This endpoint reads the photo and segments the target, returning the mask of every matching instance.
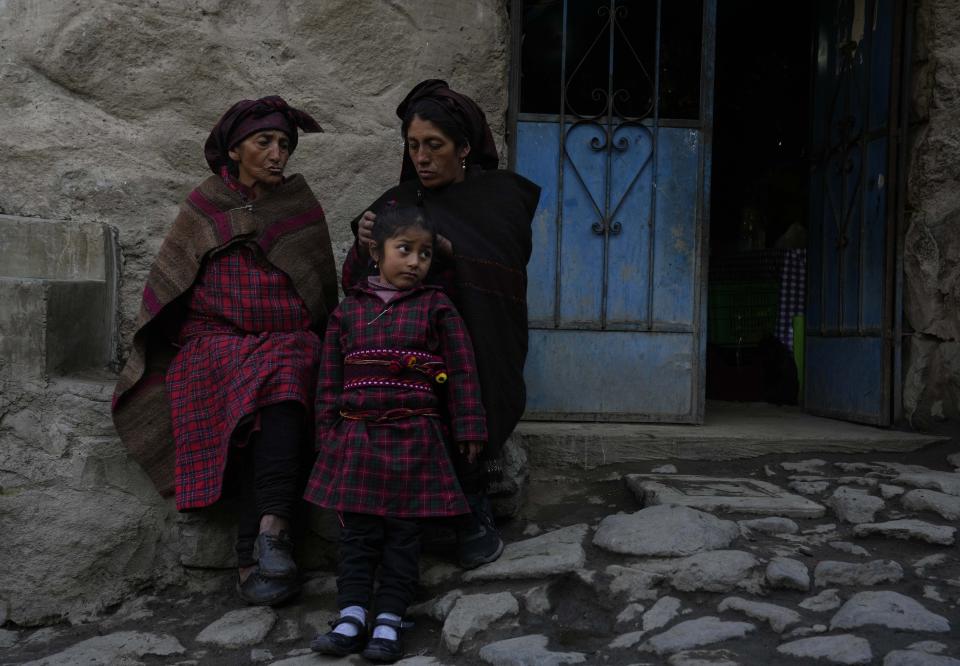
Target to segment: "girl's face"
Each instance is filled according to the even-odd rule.
[[[433,237],[429,232],[418,226],[402,227],[393,237],[385,240],[382,247],[373,248],[373,257],[378,262],[381,280],[398,288],[407,289],[419,284],[425,277],[431,265],[433,252]]]
[[[432,122],[424,120],[415,115],[408,125],[406,136],[406,145],[409,156],[417,172],[421,184],[428,189],[447,185],[453,182],[460,182],[465,178],[461,165],[470,150],[469,144],[458,149],[453,140]]]

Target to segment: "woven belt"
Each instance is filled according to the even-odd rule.
[[[422,408],[418,409],[402,408],[396,408],[388,410],[361,410],[355,411],[341,410],[340,415],[347,420],[367,421],[379,423],[399,420],[416,416],[422,416],[438,418],[442,415],[434,408]]]

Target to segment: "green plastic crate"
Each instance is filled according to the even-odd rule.
[[[724,345],[748,346],[757,344],[762,337],[774,334],[778,314],[780,286],[778,282],[752,282],[720,282],[710,284],[708,292],[708,340],[711,344]]]

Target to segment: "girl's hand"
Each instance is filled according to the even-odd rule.
[[[483,448],[484,442],[471,441],[469,442],[459,442],[458,445],[461,454],[466,456],[468,462],[472,464],[475,463],[479,455]]]
[[[371,247],[374,247],[373,229],[376,219],[376,215],[369,210],[364,212],[358,224],[358,233],[357,240],[359,252],[363,255],[368,255]]]
[[[452,243],[449,239],[439,233],[437,236],[437,253],[447,258],[452,258],[454,253]]]

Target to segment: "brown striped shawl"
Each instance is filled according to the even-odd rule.
[[[309,310],[315,331],[324,331],[326,318],[338,301],[336,266],[323,210],[302,175],[294,175],[277,188],[248,204],[238,193],[227,187],[219,176],[211,176],[189,194],[164,241],[147,277],[130,355],[116,385],[113,400],[113,422],[124,444],[164,496],[173,493],[174,451],[170,412],[164,381],[168,365],[177,351],[164,331],[177,323],[179,298],[189,290],[197,278],[205,258],[214,251],[236,242],[252,242],[259,246],[268,261],[287,274]]]

